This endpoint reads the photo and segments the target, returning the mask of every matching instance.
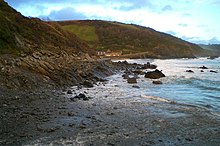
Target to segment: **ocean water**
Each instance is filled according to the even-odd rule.
[[[199,58],[195,59],[169,59],[163,60],[159,59],[151,60],[147,59],[131,60],[126,60],[130,63],[138,63],[143,64],[149,62],[158,66],[158,69],[162,71],[166,76],[165,78],[158,79],[164,83],[161,85],[156,85],[152,84],[152,80],[143,78],[139,80],[142,80],[138,84],[141,88],[137,92],[147,95],[159,97],[170,100],[180,103],[186,104],[193,105],[205,108],[219,115],[220,115],[220,58],[214,59],[212,60],[204,58]],[[187,70],[191,70],[195,72],[193,73],[185,72]],[[205,66],[209,69],[201,69],[202,66]],[[209,72],[212,70],[218,73]],[[203,70],[203,72],[200,71]]]

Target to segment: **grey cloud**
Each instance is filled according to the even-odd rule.
[[[81,20],[86,19],[86,16],[81,13],[77,12],[72,8],[68,7],[64,8],[58,11],[52,11],[49,15],[48,17],[52,20]]]

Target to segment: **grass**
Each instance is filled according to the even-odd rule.
[[[66,25],[62,27],[64,28],[62,29],[64,29],[73,33],[83,40],[87,41],[94,42],[98,41],[98,35],[96,33],[95,27],[86,25],[82,26],[76,25]]]

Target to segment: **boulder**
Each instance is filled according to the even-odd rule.
[[[127,83],[132,84],[136,84],[137,83],[137,79],[135,78],[128,78],[127,81]]]
[[[213,73],[219,73],[217,71],[211,70],[209,71]]]
[[[161,72],[163,71],[159,71],[157,68],[155,71],[152,71],[145,73],[145,78],[156,79],[163,77],[165,77],[165,75]]]
[[[153,81],[152,83],[157,85],[162,84],[164,84],[160,81]]]
[[[195,72],[191,70],[186,70],[186,72],[193,73]]]
[[[203,67],[200,67],[200,69],[209,69],[205,66],[201,66]]]

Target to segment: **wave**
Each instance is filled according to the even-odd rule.
[[[152,100],[163,102],[170,103],[174,103],[174,101],[163,98],[154,96],[142,95],[141,96],[141,97],[146,98]]]

